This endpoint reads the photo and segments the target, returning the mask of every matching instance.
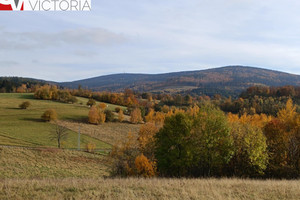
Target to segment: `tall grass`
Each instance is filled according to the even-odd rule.
[[[82,179],[70,178],[72,179],[29,179],[25,180],[11,179],[4,180],[0,182],[0,199],[90,199],[135,199],[133,200],[157,199],[161,200],[168,199],[178,199],[182,200],[189,199],[200,199],[223,200],[227,199],[236,200],[258,200],[262,199],[269,200],[281,199],[292,200],[299,200],[300,194],[300,181],[275,181],[269,180],[265,181],[253,180],[227,179],[162,179]]]

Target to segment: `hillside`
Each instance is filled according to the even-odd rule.
[[[73,124],[76,126],[73,131],[69,130],[69,134],[68,138],[63,145],[64,148],[77,148],[77,139],[78,123],[86,120],[89,110],[89,109],[85,104],[88,99],[80,98],[78,104],[67,104],[51,101],[43,101],[34,99],[32,94],[17,94],[0,94],[0,145],[8,145],[32,147],[57,147],[56,141],[50,139],[50,133],[54,131],[55,126],[50,123],[46,123],[41,120],[41,116],[45,110],[51,108],[56,110],[58,114],[58,118],[61,120],[72,121],[77,122]],[[110,145],[101,141],[101,140],[82,134],[81,137],[81,148],[84,149],[87,143],[94,143],[98,149],[109,149]],[[24,110],[18,108],[18,105],[25,101],[29,101],[31,105],[28,109]],[[115,106],[109,105],[108,109],[114,109]]]
[[[94,90],[102,90],[119,92],[127,88],[132,89],[136,91],[145,92],[187,93],[201,95],[203,94],[212,96],[217,93],[228,96],[230,95],[235,96],[247,88],[254,85],[278,86],[291,85],[300,85],[300,76],[276,71],[252,67],[236,66],[228,66],[219,68],[204,70],[180,72],[161,74],[118,74],[102,76],[78,81],[61,83],[62,86],[72,88],[76,88],[80,85],[85,88],[88,88]]]

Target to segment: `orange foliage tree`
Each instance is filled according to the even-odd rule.
[[[137,171],[137,175],[139,175],[146,178],[155,176],[155,163],[148,160],[149,159],[142,154],[138,156],[137,156],[135,160],[135,166]]]
[[[138,139],[140,150],[141,152],[149,158],[154,158],[154,138],[155,134],[159,131],[159,128],[153,123],[149,122],[141,126],[140,131],[139,129]]]
[[[131,113],[130,117],[131,115],[130,121],[131,123],[136,124],[141,123],[143,120],[141,114],[141,110],[139,108],[135,108]]]
[[[93,106],[92,106],[89,112],[88,116],[89,120],[88,119],[89,123],[93,124],[97,124],[104,123],[106,118],[106,116],[104,112],[99,107]]]

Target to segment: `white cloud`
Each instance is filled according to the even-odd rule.
[[[199,69],[236,64],[265,67],[300,74],[300,16],[299,11],[300,1],[288,0],[283,1],[277,0],[165,0],[132,0],[128,1],[118,0],[98,0],[93,2],[92,12],[78,12],[66,13],[60,12],[44,13],[25,13],[21,15],[9,15],[0,13],[0,35],[2,39],[0,43],[0,61],[10,60],[22,63],[14,68],[3,68],[0,62],[0,75],[11,74],[39,77],[62,81],[101,75],[109,73],[132,72],[153,73]],[[38,60],[38,64],[31,61]],[[28,70],[23,70],[25,65]]]
[[[1,31],[0,34],[1,39],[0,47],[2,50],[6,49],[18,51],[19,50],[37,49],[51,47],[60,47],[64,45],[69,45],[85,46],[89,45],[96,46],[104,46],[118,44],[126,42],[126,37],[122,35],[111,32],[101,28],[80,28],[78,29],[74,29],[66,30],[55,32],[19,32]]]

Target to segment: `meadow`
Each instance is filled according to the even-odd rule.
[[[67,104],[58,102],[50,101],[37,100],[33,98],[33,94],[0,94],[0,145],[10,145],[32,147],[57,147],[56,141],[50,140],[49,134],[54,131],[55,125],[50,123],[43,122],[40,117],[46,109],[54,109],[57,111],[59,120],[71,121],[75,123],[74,126],[77,128],[73,131],[69,130],[69,135],[67,139],[63,144],[63,148],[77,148],[77,139],[79,127],[78,123],[87,120],[89,109],[86,105],[87,99],[79,98],[79,102],[75,104]],[[81,137],[81,148],[84,149],[87,143],[94,143],[98,149],[108,149],[112,146],[98,139],[82,134]],[[18,107],[23,101],[28,101],[32,104],[28,109],[24,110]],[[108,109],[114,110],[115,106],[113,105],[108,105]]]
[[[65,179],[9,179],[0,182],[0,199],[50,199],[54,200],[59,199],[105,199],[109,200],[120,199],[133,199],[137,200],[154,199],[161,200],[174,199],[183,200],[181,199],[214,200],[223,200],[227,199],[234,200],[272,200],[276,199],[285,200],[299,200],[300,192],[300,181],[277,181],[269,180],[265,181],[253,180],[231,179],[159,179],[140,179],[136,178],[124,179],[115,179],[93,178],[89,179],[85,178],[80,179],[76,178],[69,178]]]

